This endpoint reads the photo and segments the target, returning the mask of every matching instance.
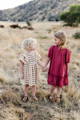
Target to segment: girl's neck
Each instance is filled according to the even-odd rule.
[[[60,48],[64,48],[64,46],[62,45],[56,45]]]
[[[28,53],[29,51],[29,53],[34,51],[36,50],[27,50]]]

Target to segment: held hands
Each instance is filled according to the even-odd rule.
[[[43,72],[44,72],[48,71],[49,67],[49,64],[48,64],[50,60],[48,57],[47,60],[46,60],[44,65],[43,68]]]
[[[44,66],[42,70],[44,72],[48,71],[48,67]]]

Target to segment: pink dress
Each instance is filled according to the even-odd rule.
[[[48,53],[48,57],[50,58],[50,64],[48,74],[48,84],[52,85],[56,87],[57,86],[58,87],[62,87],[68,85],[68,64],[70,61],[70,59],[71,51],[70,51],[66,48],[61,48],[55,45],[56,46],[51,46]]]

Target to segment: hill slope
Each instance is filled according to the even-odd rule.
[[[32,20],[43,21],[45,20],[48,21],[46,20],[51,21],[57,20],[60,18],[58,17],[61,12],[69,7],[70,5],[80,3],[80,0],[34,0],[28,3],[17,7],[13,9],[3,10],[5,11],[0,11],[0,20],[6,20],[19,21],[23,21]]]

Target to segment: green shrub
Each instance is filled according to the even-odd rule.
[[[76,39],[80,39],[80,32],[77,32],[72,36]]]
[[[65,22],[69,25],[71,26],[75,25],[78,26],[80,22],[80,5],[72,5],[69,10],[64,12],[60,15],[60,19]]]

